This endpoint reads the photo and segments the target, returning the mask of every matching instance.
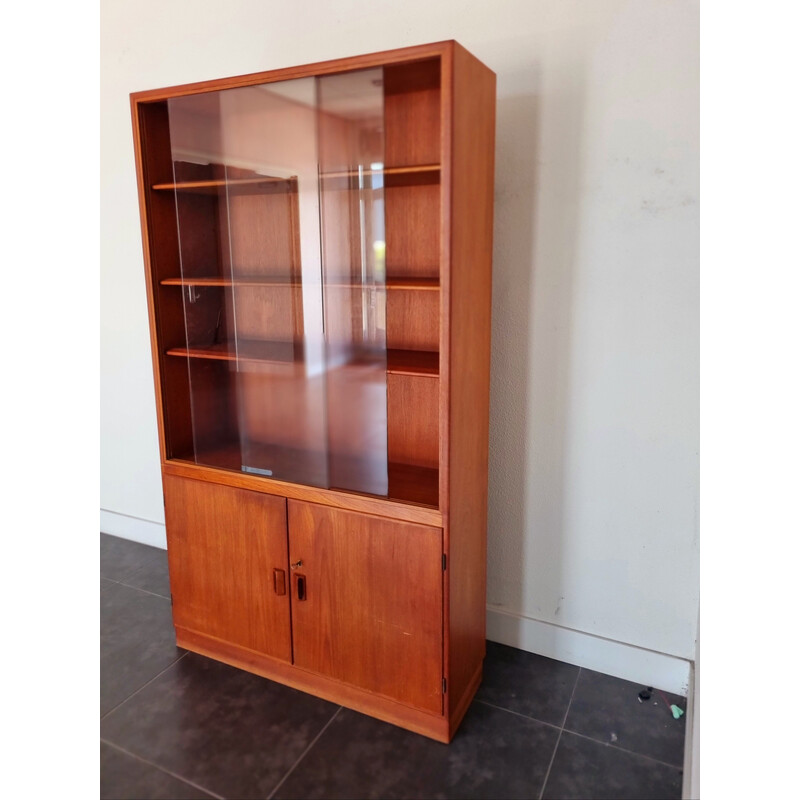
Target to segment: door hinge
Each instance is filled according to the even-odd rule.
[[[442,681],[442,690],[443,694],[446,693],[447,689],[447,685],[446,678],[443,678]]]
[[[174,604],[174,598],[172,593],[170,594],[170,598],[171,606],[175,605]]]
[[[442,554],[442,571],[446,570],[446,566],[447,558],[446,554]]]

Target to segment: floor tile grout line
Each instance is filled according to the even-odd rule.
[[[666,766],[681,770],[682,766],[677,765],[622,747],[617,744],[603,741],[556,724],[550,723],[529,715],[518,712],[493,704],[481,699],[475,698],[474,702],[527,719],[557,730],[572,734],[604,746],[608,746],[620,751],[644,758]]]
[[[336,711],[290,768],[268,796],[266,800],[271,800],[286,781],[328,728],[333,722],[342,710],[342,705]]]
[[[542,786],[539,796],[539,800],[542,800],[551,771],[562,736],[564,732],[564,725],[568,716],[569,711],[576,692],[579,679],[581,674],[582,668],[579,667],[573,688],[559,732],[558,737]]]
[[[568,729],[564,729],[563,732],[579,737],[603,746],[607,747],[632,755],[652,761],[658,764],[682,771],[683,767],[628,749],[611,742],[605,742],[587,735]]]
[[[554,748],[542,785],[542,787],[538,796],[538,800],[542,800],[544,793],[555,758],[560,742],[561,737],[563,733],[563,729],[560,729],[558,735]]]
[[[101,716],[101,721],[114,712],[157,679],[167,671],[173,667],[188,654],[189,651],[184,651],[179,657],[137,689],[114,707]]]
[[[567,720],[568,716],[577,688],[578,683],[580,679],[582,671],[582,667],[579,667],[571,695],[561,725],[562,732]]]
[[[142,587],[135,586],[128,584],[123,581],[115,581],[120,585],[126,586],[128,588],[134,589],[163,599],[170,600],[171,598],[167,596],[141,588]]]
[[[474,702],[480,703],[489,707],[509,713],[513,715],[521,717],[524,719],[530,720],[558,730],[562,729],[559,725],[541,720],[535,717],[500,706],[487,702],[487,701],[476,698]]]
[[[117,750],[139,761],[187,784],[219,800],[224,800],[224,797],[201,785],[189,779],[144,758],[111,741],[105,739],[101,736],[100,741]]]
[[[105,580],[118,585],[122,585],[139,591],[166,599],[171,599],[170,596],[165,595],[142,588],[126,582],[127,578],[123,579],[112,579],[101,573],[100,576],[101,580]]]

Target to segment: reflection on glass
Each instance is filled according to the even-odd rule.
[[[382,69],[327,76],[318,79],[320,164],[321,232],[327,359],[328,448],[330,479],[335,487],[388,495],[385,290],[385,267],[380,245],[385,241],[384,224],[383,157],[384,152]]]
[[[186,360],[195,462],[300,483],[387,495],[385,286],[382,103],[380,69],[192,95],[168,100],[178,233],[176,279],[170,281],[182,294],[186,346],[169,352]]]

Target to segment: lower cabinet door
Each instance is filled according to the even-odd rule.
[[[165,475],[164,482],[169,569],[173,598],[173,620],[175,624],[286,661],[291,661],[290,604],[288,574],[286,499],[245,490]]]
[[[442,713],[443,606],[442,529],[394,521],[303,502],[288,500],[294,664],[429,712]]]

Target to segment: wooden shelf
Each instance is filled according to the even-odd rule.
[[[180,286],[219,287],[252,286],[297,287],[302,286],[302,281],[276,276],[260,276],[256,275],[228,278],[215,276],[188,278],[179,277],[163,279],[159,283],[164,286]],[[403,290],[438,291],[440,287],[439,280],[428,278],[387,278],[385,285],[387,290]],[[357,288],[361,284],[340,282],[331,282],[326,285],[331,287],[342,288],[348,287]]]
[[[230,278],[211,276],[207,277],[185,278],[180,277],[163,279],[160,284],[166,286],[187,286],[210,287],[259,286],[292,287],[298,287],[302,285],[302,281],[294,281],[286,277],[274,276],[261,276],[255,275]]]
[[[390,290],[409,290],[432,291],[439,291],[440,287],[439,279],[434,278],[386,278],[386,288]]]
[[[365,169],[361,171],[355,170],[347,170],[324,172],[320,173],[321,183],[324,189],[339,191],[346,191],[355,190],[354,181],[360,175],[367,177],[378,175],[382,177],[383,186],[387,189],[436,184],[440,182],[440,166],[436,164],[389,167],[380,170]]]
[[[205,194],[214,194],[221,188],[234,188],[238,187],[249,188],[280,188],[280,184],[286,184],[285,190],[292,189],[296,178],[281,178],[266,176],[261,177],[232,179],[213,179],[193,181],[186,181],[154,184],[151,188],[156,191],[181,191]]]
[[[328,457],[320,452],[254,442],[246,443],[244,449],[238,441],[233,443],[224,443],[199,452],[196,459],[189,454],[176,454],[173,459],[229,470],[267,477],[275,480],[347,491],[334,485],[328,486]],[[437,508],[439,476],[438,469],[400,463],[388,462],[388,499]],[[373,463],[355,458],[345,459],[339,457],[336,463],[338,470],[353,478],[361,472],[372,471],[374,467]]]
[[[151,188],[156,191],[180,191],[204,193],[214,193],[221,188],[272,186],[286,184],[288,189],[296,187],[296,176],[289,178],[283,178],[268,176],[250,178],[228,179],[213,179],[190,181],[169,182],[153,184]],[[380,170],[367,169],[360,172],[356,170],[349,170],[326,172],[320,174],[321,178],[328,179],[356,177],[360,174],[368,176],[376,175],[395,176],[436,176],[440,171],[440,165],[436,164],[388,167]]]
[[[171,348],[166,351],[166,355],[173,356],[214,360],[256,362],[289,365],[303,360],[303,350],[301,344],[292,342],[247,340],[240,340],[236,342],[226,342]]]
[[[323,179],[334,178],[355,177],[360,174],[369,176],[377,174],[381,174],[390,176],[399,175],[408,175],[431,174],[440,172],[440,164],[429,164],[425,165],[417,165],[386,167],[382,169],[349,170],[325,172],[319,173]]]
[[[391,374],[427,377],[439,377],[439,353],[426,351],[394,350],[389,349],[387,353],[387,373]]]
[[[226,342],[170,348],[165,353],[170,356],[213,360],[255,362],[289,365],[303,361],[303,349],[301,343],[251,340],[240,340],[236,342]],[[439,377],[439,354],[435,352],[388,349],[386,353],[386,370],[388,374],[428,377]]]
[[[386,374],[434,378],[439,377],[439,352],[393,349],[386,349]],[[381,357],[380,353],[366,351],[362,354],[354,352],[348,362],[348,366],[355,366],[373,364]]]
[[[439,473],[438,469],[390,462],[388,466],[389,486],[389,498],[432,507],[438,507]]]

